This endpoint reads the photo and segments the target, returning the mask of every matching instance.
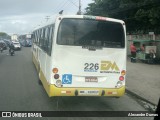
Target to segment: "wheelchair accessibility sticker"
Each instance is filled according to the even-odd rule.
[[[64,74],[62,77],[62,84],[72,84],[72,74]]]

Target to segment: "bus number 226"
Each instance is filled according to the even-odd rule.
[[[93,64],[95,63],[85,63],[85,66],[84,70],[98,70],[99,68],[99,64],[97,63]]]

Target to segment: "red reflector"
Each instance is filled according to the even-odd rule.
[[[105,21],[107,19],[104,17],[98,16],[97,15],[96,20],[101,20]]]
[[[108,94],[112,94],[112,92],[108,92]]]
[[[123,81],[125,79],[123,78],[125,77],[121,76],[120,75],[119,80]]]
[[[59,74],[55,74],[54,77],[56,79],[60,78],[59,77]]]
[[[72,92],[70,91],[66,91],[66,94],[70,94]]]

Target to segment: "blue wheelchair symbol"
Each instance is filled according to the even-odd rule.
[[[72,75],[70,74],[64,74],[62,77],[62,84],[72,84]]]

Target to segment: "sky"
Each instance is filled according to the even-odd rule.
[[[0,0],[0,32],[5,32],[10,35],[15,34],[20,34],[18,35],[24,34],[28,34],[32,32],[34,28],[36,28],[38,25],[43,24],[47,22],[47,16],[49,16],[50,20],[54,19],[57,14],[58,16],[59,11],[64,10],[63,14],[76,14],[78,10],[79,0]],[[81,0],[82,10],[82,12],[85,12],[85,8],[89,5],[88,4],[93,2],[93,0]]]

